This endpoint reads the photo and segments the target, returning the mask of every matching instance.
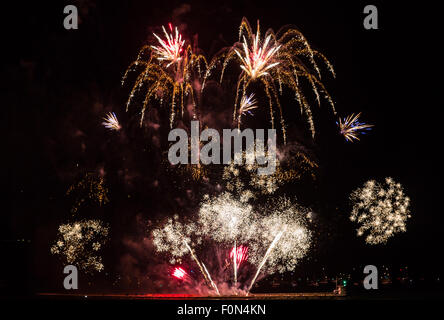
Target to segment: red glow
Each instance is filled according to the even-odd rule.
[[[173,31],[172,23],[171,22],[169,23],[168,24],[169,27],[171,32]]]
[[[235,248],[233,247],[230,253],[230,259],[233,260],[235,254],[236,254],[236,262],[238,266],[247,259],[248,255],[247,254],[248,248],[244,246],[240,245],[242,246],[237,247],[235,252]]]
[[[172,275],[176,278],[182,280],[187,276],[187,275],[186,271],[182,268],[181,267],[177,267],[173,270]]]

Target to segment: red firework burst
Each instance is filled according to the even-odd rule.
[[[248,254],[247,255],[248,249],[248,248],[244,246],[240,245],[242,246],[239,246],[235,249],[234,246],[230,252],[230,259],[232,260],[234,259],[234,255],[236,255],[236,260],[237,266],[240,266],[241,263],[247,260]]]

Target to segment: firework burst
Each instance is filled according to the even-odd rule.
[[[105,180],[103,176],[95,173],[89,172],[78,182],[70,186],[67,191],[65,195],[71,195],[76,198],[74,204],[72,207],[71,212],[74,213],[78,212],[79,208],[88,200],[101,206],[109,202],[108,194],[108,190],[105,184]]]
[[[182,53],[185,40],[182,40],[182,35],[178,31],[177,26],[175,29],[175,36],[168,33],[162,25],[162,29],[167,40],[162,39],[154,33],[154,35],[158,41],[161,46],[151,46],[155,53],[157,59],[161,61],[165,61],[168,63],[165,67],[169,67],[170,65],[180,61],[182,58],[181,53]],[[170,31],[172,32],[172,26],[173,25],[169,24]]]
[[[242,45],[243,49],[242,51],[235,49],[234,50],[238,56],[241,62],[240,66],[251,79],[256,79],[263,76],[269,75],[268,70],[278,65],[281,62],[272,62],[275,58],[275,56],[279,49],[281,45],[272,45],[268,46],[271,36],[271,34],[267,36],[264,43],[261,45],[259,40],[260,32],[259,34],[259,27],[256,35],[253,39],[252,47],[250,47],[244,35]]]
[[[258,197],[259,193],[267,195],[272,194],[276,191],[283,185],[289,182],[297,180],[310,174],[313,180],[315,176],[314,171],[318,165],[301,149],[292,151],[283,149],[277,152],[281,155],[275,160],[276,168],[274,174],[265,175],[261,175],[257,173],[260,166],[255,159],[255,145],[253,145],[242,153],[242,163],[239,165],[233,162],[224,167],[222,178],[226,183],[226,188],[231,192],[235,192],[240,193],[241,197],[252,198]],[[291,149],[294,145],[290,143],[287,149]]]
[[[180,280],[186,281],[189,280],[189,274],[181,267],[175,267],[171,273],[172,276]]]
[[[357,235],[360,236],[367,234],[365,239],[366,243],[374,245],[375,244],[386,243],[388,239],[400,232],[406,232],[406,222],[410,216],[410,212],[409,208],[410,200],[404,193],[402,186],[391,178],[385,178],[385,184],[381,184],[373,180],[367,181],[362,188],[359,188],[352,192],[350,198],[353,204],[350,220],[358,224]]]
[[[360,134],[366,134],[366,131],[369,131],[373,125],[369,125],[358,121],[361,113],[355,114],[357,115],[352,114],[342,120],[340,118],[337,124],[340,130],[340,134],[344,136],[347,141],[352,142],[355,140],[360,140],[358,136]]]
[[[248,240],[252,235],[255,217],[255,213],[251,205],[243,201],[238,200],[230,193],[226,192],[214,198],[206,196],[201,204],[198,215],[198,233],[203,236],[211,235],[211,239],[217,242],[224,242],[233,243],[236,241]]]
[[[241,121],[241,117],[247,113],[251,115],[252,114],[251,110],[255,109],[259,106],[255,105],[257,104],[257,100],[254,99],[254,94],[252,94],[249,96],[244,95],[241,100],[239,109],[238,113],[238,128],[240,128]]]
[[[102,257],[98,254],[101,249],[108,239],[109,227],[105,226],[100,220],[86,220],[82,221],[60,225],[58,231],[58,238],[50,250],[52,254],[61,256],[67,264],[74,264],[87,272],[97,271],[99,272],[103,270],[104,266],[102,262]]]
[[[264,267],[269,272],[278,272],[293,271],[300,259],[304,257],[310,248],[311,242],[311,233],[307,226],[307,220],[308,210],[296,204],[286,197],[280,197],[270,202],[265,210],[268,212],[268,215],[259,220],[258,228],[263,231],[258,234],[251,243],[250,250],[251,262],[260,265],[261,261],[259,252],[263,252],[263,243],[268,243],[272,244],[279,235],[279,239],[274,245],[273,251],[269,252]]]
[[[230,252],[230,259],[233,259],[231,260],[236,261],[237,266],[240,266],[240,264],[247,260],[248,256],[248,247],[240,245],[240,246],[235,247],[234,246]]]
[[[154,244],[158,252],[168,252],[173,258],[169,261],[173,264],[176,263],[176,259],[181,257],[186,254],[190,251],[188,248],[191,241],[191,235],[193,230],[193,226],[181,223],[177,215],[175,215],[174,218],[169,218],[162,228],[158,228],[152,231]]]
[[[320,80],[321,74],[316,60],[323,61],[334,77],[334,69],[326,57],[317,51],[312,49],[308,42],[301,32],[295,29],[291,29],[275,34],[270,28],[262,38],[258,21],[257,29],[255,35],[247,19],[243,18],[239,32],[239,41],[229,48],[223,50],[211,61],[206,72],[202,89],[204,89],[206,81],[217,66],[221,66],[220,82],[222,82],[226,68],[231,61],[236,61],[240,67],[241,71],[237,82],[233,116],[233,121],[242,114],[237,112],[239,95],[244,97],[249,86],[255,82],[262,84],[269,101],[269,109],[272,128],[274,128],[274,106],[278,107],[284,142],[286,141],[285,123],[279,96],[282,92],[284,86],[288,88],[295,94],[295,98],[300,106],[301,113],[305,113],[313,137],[315,132],[311,108],[303,89],[303,81],[311,86],[316,101],[320,106],[321,94],[329,102],[334,112],[334,103]]]
[[[126,106],[127,111],[133,99],[140,90],[145,92],[142,105],[140,121],[140,125],[142,125],[145,113],[149,103],[153,99],[158,100],[161,106],[165,100],[171,102],[170,115],[170,127],[172,127],[177,113],[184,115],[184,106],[190,103],[193,107],[193,117],[196,117],[197,110],[195,95],[194,82],[202,77],[202,68],[206,69],[207,62],[204,56],[193,52],[191,45],[187,45],[176,27],[174,35],[172,25],[170,24],[171,33],[169,33],[163,28],[165,39],[160,38],[158,35],[154,34],[159,44],[158,46],[150,45],[143,46],[140,50],[137,59],[130,64],[126,71],[122,80],[122,85],[124,84],[129,74],[134,71],[139,73],[132,87]]]
[[[106,117],[103,118],[104,122],[103,120],[102,125],[111,130],[118,131],[121,129],[121,126],[114,112],[109,112]]]
[[[235,285],[237,285],[237,279],[238,267],[239,269],[241,263],[245,261],[246,261],[248,248],[243,246],[237,246],[237,242],[235,240],[235,244],[234,246],[230,252],[230,258],[233,262],[234,280]]]

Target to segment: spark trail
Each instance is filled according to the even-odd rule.
[[[237,284],[237,249],[236,242],[235,240],[234,245],[233,259],[234,271],[234,279],[235,287]]]
[[[286,227],[285,226],[284,230],[280,231],[276,236],[270,245],[265,254],[263,259],[260,264],[256,273],[247,291],[247,296],[250,291],[256,280],[270,253],[278,241],[279,241],[286,229]]]
[[[205,271],[206,272],[209,279],[211,285],[215,290],[220,297],[220,294],[218,288],[214,282],[212,281],[211,276],[206,267],[204,263],[202,263],[202,265]]]
[[[212,287],[214,288],[218,295],[220,295],[220,294],[217,287],[214,282],[213,282],[209,273],[207,269],[203,263],[201,264],[194,253],[194,252],[185,240],[184,243],[185,245],[189,251],[191,256],[198,266],[206,281],[211,284]]]

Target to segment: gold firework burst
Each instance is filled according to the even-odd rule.
[[[203,55],[194,53],[191,46],[186,44],[176,27],[173,35],[173,28],[170,23],[170,34],[162,27],[166,38],[162,39],[158,35],[154,34],[159,44],[158,46],[150,45],[146,45],[141,48],[136,60],[131,63],[127,69],[122,80],[122,86],[132,71],[138,72],[138,75],[133,84],[126,106],[127,112],[131,103],[138,92],[143,90],[144,96],[141,112],[140,125],[142,125],[145,113],[149,103],[153,98],[158,100],[162,106],[164,101],[168,101],[171,103],[170,116],[170,127],[172,127],[177,113],[184,114],[184,106],[188,103],[192,103],[194,116],[195,118],[197,110],[195,95],[194,81],[202,77],[202,68],[206,69],[207,65],[207,61]]]
[[[301,113],[305,113],[313,137],[315,132],[311,108],[307,98],[303,91],[303,85],[304,81],[310,85],[319,106],[321,101],[321,94],[327,100],[335,113],[334,104],[331,97],[321,81],[321,74],[317,61],[322,61],[334,77],[335,73],[331,64],[324,55],[312,48],[302,33],[296,29],[290,28],[283,32],[274,33],[270,28],[262,38],[258,20],[256,35],[245,17],[243,18],[239,29],[239,41],[229,48],[223,49],[209,64],[202,87],[204,89],[206,81],[216,67],[221,65],[220,83],[222,82],[226,68],[232,60],[237,62],[242,70],[237,82],[233,116],[233,121],[241,115],[237,110],[240,96],[244,97],[248,88],[252,83],[257,82],[262,84],[269,101],[269,109],[272,128],[274,128],[274,106],[278,107],[284,142],[286,142],[286,132],[284,119],[279,97],[283,90],[284,86],[294,92],[296,100],[300,106]]]
[[[282,160],[276,159],[276,167],[274,173],[267,175],[261,175],[257,173],[260,166],[255,159],[255,146],[251,146],[250,148],[242,152],[242,164],[236,164],[233,162],[224,167],[222,178],[226,183],[226,188],[231,192],[236,192],[241,195],[245,195],[249,198],[257,198],[260,194],[267,195],[272,194],[282,186],[290,182],[300,180],[306,177],[311,177],[314,181],[316,178],[316,169],[319,165],[313,160],[303,150],[291,151],[281,151],[282,155]],[[247,160],[248,158],[253,159],[250,165]]]
[[[66,264],[75,264],[80,268],[88,272],[97,271],[99,272],[103,270],[104,266],[102,262],[102,258],[99,254],[100,249],[105,245],[108,239],[109,227],[99,220],[83,220],[78,222],[63,224],[58,227],[58,237],[54,245],[50,249],[51,253],[55,255],[60,255]]]
[[[72,213],[76,213],[79,209],[88,199],[96,203],[100,206],[109,202],[108,194],[108,190],[105,184],[105,179],[101,176],[94,173],[89,172],[78,182],[70,186],[67,191],[65,195],[73,195],[75,198],[75,202],[71,210]]]
[[[343,119],[339,118],[339,122],[337,122],[341,135],[343,135],[347,141],[352,142],[355,140],[360,140],[358,136],[360,134],[366,134],[366,131],[369,131],[373,125],[366,124],[358,121],[361,113],[355,114],[357,115],[352,114],[342,120]]]

